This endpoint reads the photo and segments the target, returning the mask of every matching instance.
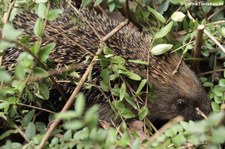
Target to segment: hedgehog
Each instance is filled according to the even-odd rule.
[[[183,117],[186,120],[198,120],[202,118],[196,111],[196,107],[206,114],[210,114],[211,109],[210,101],[199,80],[195,74],[176,53],[167,53],[163,55],[155,56],[148,52],[151,45],[151,35],[137,31],[127,26],[126,26],[121,29],[105,42],[108,47],[112,49],[114,55],[122,56],[126,61],[126,65],[128,69],[145,79],[148,79],[154,90],[155,101],[148,99],[147,106],[150,112],[148,117],[150,121],[163,120],[169,120],[179,115]],[[54,21],[48,21],[43,35],[43,45],[54,42],[56,46],[51,53],[49,59],[55,63],[57,67],[60,67],[74,63],[84,63],[86,56],[93,57],[99,47],[100,41],[93,30],[94,29],[99,35],[103,37],[113,29],[121,22],[116,21],[103,14],[98,14],[95,10],[91,10],[84,8],[80,9],[78,14],[74,12],[73,8],[70,7],[65,9],[63,13]],[[99,111],[100,119],[108,122],[113,119],[118,122],[121,120],[115,119],[115,114],[109,103],[110,95],[108,99],[100,93],[97,89],[91,89],[85,93],[88,105],[99,104]],[[24,31],[24,33],[34,37],[33,32],[33,27],[37,18],[35,14],[30,12],[26,12],[16,16],[16,18],[12,21],[15,27]],[[3,65],[9,68],[13,65],[21,50],[17,48],[11,48],[6,51],[3,60]],[[100,79],[99,74],[101,68],[99,62],[92,71],[93,79],[99,84]],[[130,62],[127,60],[140,60],[150,63],[147,65],[142,65]],[[90,23],[88,25],[85,21],[81,24],[74,22],[73,17],[76,16],[82,20],[86,20]],[[173,73],[177,66],[179,61],[181,61],[177,73]],[[131,87],[136,87],[132,81],[128,81]],[[85,68],[81,68],[75,71],[83,72]]]

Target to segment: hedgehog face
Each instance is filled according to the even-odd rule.
[[[150,119],[154,119],[153,120],[157,119],[168,120],[173,118],[179,115],[183,117],[184,117],[185,120],[198,120],[202,118],[197,112],[195,108],[199,108],[203,113],[207,115],[211,110],[210,100],[208,99],[206,93],[201,90],[193,90],[189,95],[185,94],[175,86],[175,87],[171,88],[166,91],[158,90],[157,89],[155,93],[157,98],[155,102],[149,107],[150,111]]]
[[[155,79],[153,82],[155,89],[156,101],[149,107],[150,111],[150,119],[155,120],[168,120],[175,117],[179,115],[183,117],[186,120],[198,120],[202,118],[197,112],[195,108],[199,108],[206,115],[210,113],[211,109],[211,105],[206,93],[203,88],[196,75],[188,68],[186,64],[182,63],[177,73],[173,74],[172,71],[177,67],[171,67],[170,63],[167,66],[172,68],[167,68],[163,69],[167,72],[164,72],[163,77],[159,78],[153,76],[152,78]]]

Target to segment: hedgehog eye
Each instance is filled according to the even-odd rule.
[[[179,101],[178,99],[176,104],[177,108],[182,109],[186,106],[185,102],[183,100],[179,99]]]

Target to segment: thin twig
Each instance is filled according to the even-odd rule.
[[[197,114],[202,116],[203,118],[207,120],[208,119],[206,115],[198,108],[200,107],[198,107],[194,110],[196,110]]]
[[[209,20],[217,14],[225,9],[225,6],[222,7],[209,16],[208,19]]]
[[[15,103],[18,105],[31,108],[35,109],[46,112],[53,114],[55,114],[55,112],[45,109],[38,107],[29,105],[22,103]],[[5,100],[0,100],[0,102],[5,102]]]
[[[107,40],[123,27],[127,24],[127,20],[124,21],[120,23],[120,24],[104,37],[101,39],[100,40],[100,47],[93,58],[89,66],[88,67],[80,80],[77,85],[70,97],[66,104],[64,106],[60,113],[62,113],[66,111],[74,102],[74,101],[76,98],[76,96],[82,87],[92,69],[94,65],[97,61],[99,53],[100,55],[102,51],[101,45],[102,46],[105,41]],[[48,139],[55,128],[56,128],[60,121],[60,119],[56,118],[54,122],[51,125],[47,131],[42,139],[38,148],[41,149],[43,148],[45,143]]]
[[[79,64],[77,65],[72,65],[65,67],[54,70],[51,70],[47,71],[48,75],[49,76],[43,76],[39,77],[31,76],[28,81],[29,83],[38,81],[40,80],[48,77],[51,76],[64,73],[65,72],[75,70],[73,69],[83,68],[88,65],[83,64]]]
[[[212,40],[216,43],[221,50],[225,53],[225,48],[218,42],[214,36],[210,34],[207,30],[204,30],[204,33]]]
[[[4,16],[3,21],[4,26],[8,21],[10,17],[11,12],[16,1],[17,0],[13,0],[10,4],[8,9]]]
[[[179,61],[175,69],[172,73],[172,75],[174,75],[179,71],[177,70],[181,67],[180,66],[182,63],[184,55],[184,54],[183,52],[182,56],[181,56]]]
[[[26,142],[29,142],[29,140],[20,128],[13,122],[4,115],[1,115],[2,118],[9,124],[17,130],[19,134],[23,137]]]
[[[215,72],[224,72],[225,70],[225,69],[218,69],[216,70],[210,71],[202,73],[198,75],[199,77],[202,76],[214,73]]]

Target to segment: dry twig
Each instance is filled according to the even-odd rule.
[[[192,52],[192,56],[196,58],[199,58],[201,54],[201,48],[203,35],[203,31],[205,27],[204,25],[199,25],[197,29],[197,32],[196,37],[194,50]],[[199,65],[199,61],[197,60],[196,60],[192,62],[192,69],[196,72],[198,72]]]

